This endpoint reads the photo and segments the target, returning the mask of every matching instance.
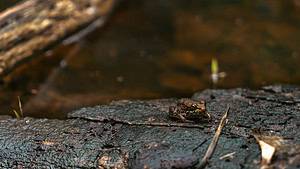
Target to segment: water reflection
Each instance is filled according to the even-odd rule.
[[[22,0],[1,0],[0,3],[0,11],[1,11],[7,8],[8,7],[9,7],[21,1]]]
[[[150,1],[130,0],[122,3],[105,27],[97,30],[76,44],[68,46],[59,46],[49,55],[20,68],[15,73],[19,76],[10,76],[8,81],[1,90],[2,96],[0,105],[5,105],[1,111],[5,113],[12,109],[11,102],[17,103],[16,95],[21,95],[25,103],[24,112],[31,116],[63,118],[66,112],[83,106],[100,104],[119,99],[140,99],[190,96],[193,92],[212,87],[210,76],[210,64],[213,57],[218,59],[219,69],[226,72],[227,76],[218,83],[218,88],[246,87],[255,88],[272,83],[285,83],[300,84],[300,73],[297,69],[300,65],[299,49],[300,41],[300,1],[296,0],[292,1],[238,1],[234,0],[226,1],[204,1],[192,0],[187,3],[181,0],[167,1]]]

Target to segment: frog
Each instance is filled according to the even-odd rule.
[[[211,120],[211,116],[206,110],[206,104],[204,100],[197,101],[192,99],[180,99],[176,105],[174,106],[170,106],[169,109],[169,117],[174,120],[181,122],[207,122]]]

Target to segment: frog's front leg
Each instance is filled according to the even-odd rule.
[[[188,120],[181,114],[178,114],[178,116],[181,122],[192,123],[194,121]]]

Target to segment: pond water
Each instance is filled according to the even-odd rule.
[[[29,62],[17,69],[5,78],[0,87],[0,114],[11,114],[14,109],[18,110],[17,97],[20,96],[25,116],[56,118],[65,118],[68,112],[81,107],[108,103],[113,100],[126,99],[149,99],[173,97],[189,97],[195,92],[210,88],[232,88],[237,87],[258,88],[264,85],[286,83],[300,85],[300,0],[289,1],[283,0],[273,1],[255,0],[251,1],[241,0],[228,0],[224,1],[210,0],[192,0],[188,1],[180,0],[157,0],[151,1],[132,0],[124,1],[117,7],[105,26],[94,31],[74,45],[59,45],[39,58]],[[212,58],[217,58],[219,65],[219,70],[226,73],[226,77],[219,80],[214,86],[211,81],[211,64]],[[18,1],[0,0],[0,10],[7,8]]]

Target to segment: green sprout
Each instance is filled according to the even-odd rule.
[[[214,85],[218,83],[219,79],[223,78],[227,75],[226,74],[225,72],[219,72],[219,67],[218,60],[216,58],[212,58],[211,63],[211,78]]]
[[[216,58],[212,58],[211,65],[211,73],[214,74],[218,74],[218,68],[219,70],[218,65],[218,60]]]

